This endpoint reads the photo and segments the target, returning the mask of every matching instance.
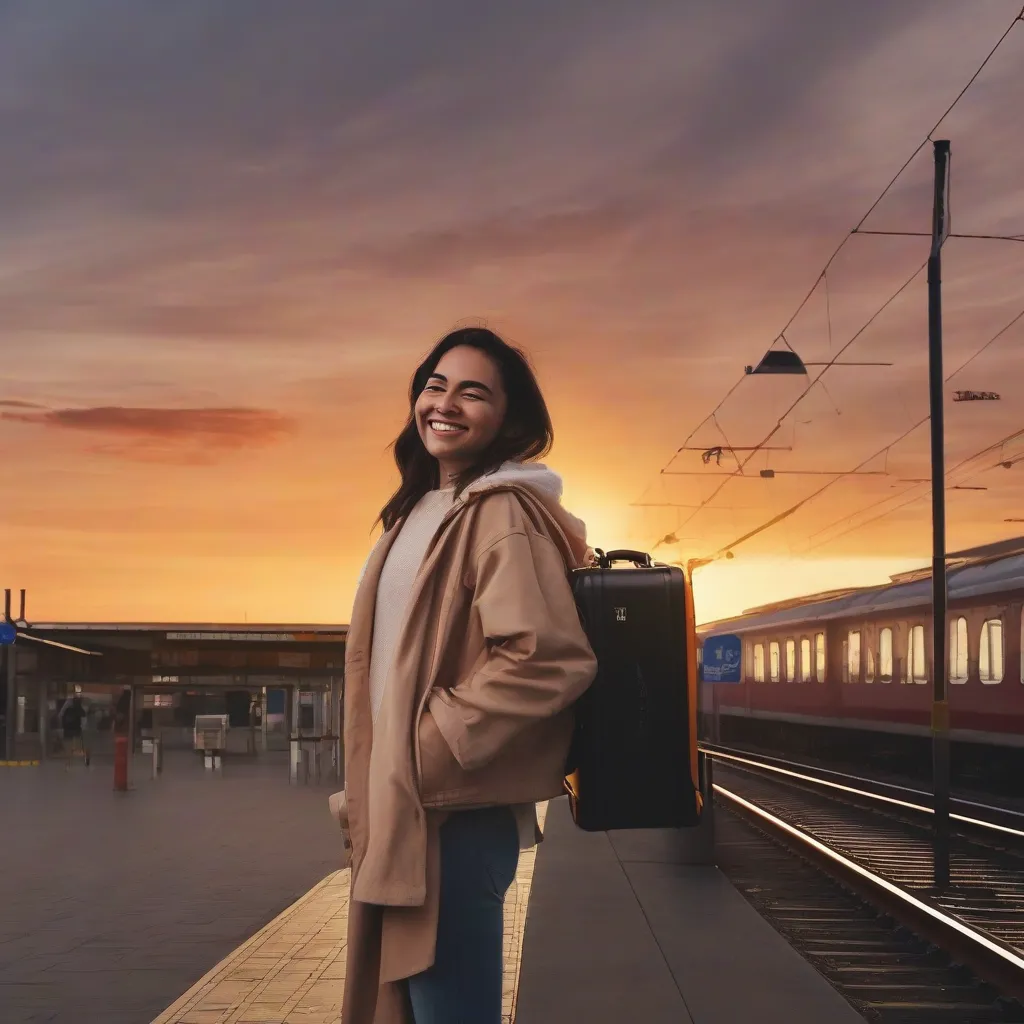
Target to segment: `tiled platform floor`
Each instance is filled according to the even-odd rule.
[[[132,766],[130,793],[113,792],[113,763],[97,761],[89,768],[53,761],[34,767],[0,768],[0,840],[4,849],[0,876],[0,1024],[147,1024],[207,971],[337,867],[339,849],[336,828],[327,811],[327,798],[336,784],[290,786],[286,755],[226,760],[221,774],[203,772],[202,761],[189,751],[168,751],[162,776],[153,781],[147,759],[139,757]]]
[[[349,893],[349,871],[335,871],[218,964],[152,1023],[157,1024],[336,1024],[339,1017],[345,973],[345,941]],[[536,851],[522,853],[517,878],[506,900],[505,945],[504,1021],[511,1024],[514,1017],[524,929]],[[543,824],[546,806],[540,806],[539,815]]]

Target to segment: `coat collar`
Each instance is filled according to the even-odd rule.
[[[425,561],[429,559],[443,533],[464,511],[488,495],[503,491],[513,492],[545,525],[546,529],[562,550],[568,567],[573,568],[586,561],[542,498],[531,488],[513,480],[503,479],[489,485],[479,486],[465,492],[457,498],[442,520],[427,553]],[[368,560],[355,597],[347,641],[347,660],[353,663],[367,659],[372,637],[376,595],[380,577],[387,557],[403,525],[403,519],[379,538]]]

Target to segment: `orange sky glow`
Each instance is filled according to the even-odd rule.
[[[649,549],[667,561],[716,553],[836,479],[806,504],[695,576],[698,618],[707,621],[777,599],[833,587],[876,583],[929,559],[927,387],[925,238],[855,236],[821,279],[824,263],[968,80],[1020,7],[1019,0],[868,2],[829,6],[806,0],[733,0],[713,5],[539,3],[488,12],[451,0],[423,7],[391,0],[365,15],[252,1],[243,27],[227,16],[140,0],[127,19],[107,0],[83,12],[59,0],[0,12],[0,321],[2,325],[0,587],[28,588],[31,620],[346,622],[375,516],[396,482],[387,446],[403,423],[409,375],[433,341],[457,324],[485,323],[530,351],[552,410],[557,444],[546,462],[565,477],[566,504],[589,524],[592,545]],[[1023,533],[1024,435],[1020,421],[1024,358],[1024,244],[951,238],[944,252],[948,539],[950,551]],[[1024,79],[1024,23],[1019,23],[937,134],[951,139],[954,231],[1024,236],[1024,138],[1016,128]],[[833,368],[822,378],[749,378],[707,419],[819,281],[785,338],[808,362],[826,362],[856,336],[844,359],[892,365]],[[928,231],[932,156],[925,146],[864,225],[874,230]],[[740,477],[730,456],[702,461],[702,448],[761,445]],[[952,403],[953,388],[998,391],[1000,402]]]

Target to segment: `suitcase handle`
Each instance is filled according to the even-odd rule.
[[[651,556],[647,553],[635,550],[625,549],[614,550],[606,553],[599,549],[594,549],[599,559],[599,563],[602,568],[610,568],[612,563],[616,561],[630,561],[639,567],[648,568],[652,567]]]

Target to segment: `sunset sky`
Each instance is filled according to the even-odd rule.
[[[670,532],[680,541],[657,549],[666,560],[704,556],[732,542],[892,442],[928,413],[926,292],[922,271],[842,357],[893,366],[832,368],[789,415],[763,451],[702,510],[655,506],[701,504],[734,466],[678,447],[759,444],[808,383],[807,377],[745,379],[710,422],[700,423],[777,337],[835,249],[952,101],[1020,10],[1021,0],[589,0],[326,2],[103,0],[0,4],[0,448],[2,452],[0,586],[28,588],[30,619],[346,622],[376,513],[396,482],[387,447],[403,423],[410,372],[434,340],[456,325],[484,322],[531,352],[551,407],[558,441],[548,463],[566,478],[566,503],[590,525],[592,544],[649,548]],[[785,519],[696,576],[700,619],[818,588],[878,581],[929,556],[928,424]],[[950,550],[1023,533],[1024,467],[1021,413],[1024,318],[975,357],[946,387],[998,391],[1001,402],[946,403]],[[954,232],[1024,235],[1024,24],[1020,21],[934,137],[951,139]],[[807,362],[829,360],[927,259],[926,238],[853,237],[785,336]],[[944,248],[946,373],[951,375],[1024,308],[1024,243],[951,239]],[[932,167],[927,145],[864,225],[874,230],[929,231]],[[763,467],[791,472],[762,480]]]

